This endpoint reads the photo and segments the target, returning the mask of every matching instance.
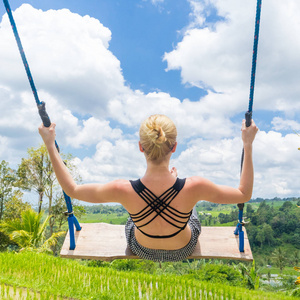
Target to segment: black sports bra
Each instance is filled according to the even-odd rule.
[[[184,186],[186,179],[181,179],[177,178],[175,184],[158,197],[151,192],[141,181],[140,179],[134,181],[130,181],[132,186],[135,191],[146,203],[146,207],[139,212],[135,214],[129,214],[131,218],[138,230],[148,237],[153,238],[170,238],[175,236],[179,233],[186,228],[187,224],[192,213],[192,210],[187,213],[181,212],[169,205],[172,201],[178,194]],[[144,232],[141,228],[147,225],[153,221],[157,216],[161,217],[167,222],[175,227],[179,229],[172,234],[168,235],[151,235]],[[135,222],[141,222],[146,218],[154,212],[156,212],[156,215],[144,224],[137,226]],[[182,224],[182,226],[178,226],[177,223]]]

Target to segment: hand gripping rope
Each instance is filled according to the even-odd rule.
[[[7,0],[3,0],[14,34],[19,50],[28,78],[38,109],[39,114],[45,127],[50,127],[51,123],[50,119],[46,111],[45,107],[45,103],[40,101],[38,95],[31,73],[21,42],[17,29],[9,4]],[[71,199],[65,192],[63,192],[67,207],[67,212],[65,213],[68,217],[69,230],[70,238],[70,250],[74,250],[76,245],[75,246],[75,242],[74,225],[76,230],[80,232],[81,228],[77,219],[74,215],[72,206]],[[58,152],[59,152],[59,148],[57,143],[55,140],[55,144]]]
[[[256,13],[255,27],[254,40],[252,63],[251,78],[250,89],[249,104],[248,111],[245,113],[246,127],[248,127],[251,125],[252,117],[252,113],[253,101],[255,81],[256,70],[257,56],[258,44],[259,34],[260,20],[262,0],[257,0]],[[234,232],[235,235],[239,235],[239,248],[240,252],[244,252],[244,233],[242,227],[245,223],[243,219],[243,213],[244,203],[240,203],[242,204],[238,204],[239,212],[238,223]],[[242,171],[244,156],[244,150],[243,148],[241,163],[241,169]]]

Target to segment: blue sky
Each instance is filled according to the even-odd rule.
[[[142,176],[145,168],[144,158],[137,149],[139,123],[152,113],[163,113],[171,117],[177,126],[179,147],[171,163],[179,169],[179,177],[196,175],[205,176],[217,183],[237,186],[239,182],[239,163],[241,150],[240,125],[248,106],[248,102],[256,1],[222,0],[194,0],[60,1],[11,1],[11,5],[40,98],[46,102],[49,114],[53,122],[57,123],[57,139],[63,151],[72,153],[84,182],[104,182],[118,178],[136,178]],[[254,197],[280,197],[299,196],[299,186],[295,180],[298,176],[300,137],[295,133],[300,131],[299,113],[300,109],[298,76],[300,42],[298,38],[300,3],[296,0],[284,2],[277,0],[264,0],[263,4],[253,116],[260,129],[254,147],[255,182]],[[14,38],[2,5],[0,11],[2,18],[0,32],[0,98],[0,158],[8,161],[15,167],[26,154],[26,148],[40,145],[41,140],[37,133],[37,127],[40,122]]]

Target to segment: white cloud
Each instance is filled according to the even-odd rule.
[[[213,94],[210,98],[213,102],[208,103],[205,96],[200,102],[193,102],[187,99],[182,102],[178,99],[170,96],[169,94],[161,92],[153,92],[146,95],[139,91],[136,91],[126,95],[119,99],[113,99],[109,104],[109,112],[112,118],[130,127],[138,128],[141,122],[150,115],[155,114],[165,114],[173,120],[178,128],[179,136],[179,140],[186,140],[192,137],[201,136],[206,138],[215,139],[226,136],[231,136],[236,134],[236,125],[231,122],[220,110],[221,106],[219,102],[224,101],[229,102],[231,99],[230,95],[221,98],[218,94]]]
[[[4,159],[4,157],[6,156],[6,152],[5,154],[8,145],[6,144],[8,144],[8,140],[7,137],[3,136],[0,135],[0,155],[2,159],[0,160]]]
[[[279,117],[275,117],[272,121],[273,129],[277,131],[285,130],[289,130],[300,131],[300,123],[294,120],[285,120]]]
[[[78,163],[78,167],[83,180],[91,182],[97,182],[104,183],[108,181],[120,178],[131,179],[136,179],[140,177],[144,174],[146,164],[144,156],[138,149],[138,140],[117,139],[114,143],[104,140],[97,144],[96,151],[92,158],[87,157]]]
[[[164,2],[164,0],[151,0],[151,3],[155,5],[156,5],[160,4]]]
[[[51,120],[57,124],[57,131],[60,143],[73,143],[73,147],[86,146],[97,143],[101,137],[118,138],[122,130],[110,128],[109,121],[100,116],[106,111],[106,106],[110,99],[121,93],[128,91],[124,83],[119,61],[108,49],[112,33],[97,20],[88,16],[82,17],[67,10],[54,10],[44,11],[35,9],[28,4],[24,4],[13,13],[25,51],[38,91],[40,99],[46,102],[46,108]],[[0,52],[1,68],[6,72],[0,72],[0,109],[1,113],[0,126],[0,135],[6,136],[13,146],[17,148],[19,157],[26,155],[26,149],[31,146],[38,146],[41,140],[37,133],[37,127],[41,123],[20,56],[6,13],[2,19],[0,26],[0,38],[3,43]],[[86,121],[81,121],[82,116],[86,117]],[[88,113],[94,116],[84,116]]]
[[[73,13],[66,9],[56,11],[54,10],[44,11],[35,9],[28,4],[24,4],[14,12],[14,14],[28,61],[36,83],[39,90],[43,90],[59,98],[60,102],[67,106],[73,111],[81,114],[85,114],[93,111],[95,115],[103,113],[110,98],[124,92],[124,82],[119,61],[108,49],[111,33],[109,29],[105,27],[97,20],[88,16],[83,17]],[[2,65],[6,71],[0,74],[0,80],[4,86],[13,86],[13,90],[28,88],[23,68],[12,32],[6,14],[1,23],[0,38],[3,46],[0,50]]]
[[[192,85],[211,89],[222,93],[225,97],[229,92],[232,96],[232,100],[229,104],[224,101],[220,104],[225,113],[230,106],[236,113],[240,112],[240,101],[248,99],[254,30],[255,6],[256,1],[250,1],[242,2],[234,0],[223,1],[219,0],[209,0],[203,1],[190,0],[191,6],[193,10],[191,26],[186,29],[182,41],[178,43],[173,51],[165,54],[164,59],[168,64],[167,70],[181,70],[182,83],[188,83]],[[263,3],[262,8],[261,23],[255,96],[255,109],[269,109],[287,112],[295,112],[300,110],[300,103],[298,99],[300,87],[297,82],[300,59],[298,54],[300,50],[300,40],[290,33],[300,31],[300,23],[298,18],[300,7],[298,1],[292,0],[285,2],[277,0]],[[209,19],[212,6],[214,6],[219,16],[223,18],[216,23],[212,24]]]
[[[67,142],[74,147],[78,147],[81,145],[89,146],[95,144],[104,138],[108,138],[113,140],[121,137],[122,133],[121,129],[112,129],[109,125],[109,121],[96,119],[92,117],[87,120],[83,122],[82,126],[77,125],[75,128],[75,135],[68,135]],[[77,121],[78,124],[78,118]]]
[[[172,163],[178,168],[179,176],[187,177],[192,176],[202,176],[207,178],[218,184],[226,184],[236,186],[239,179],[239,166],[242,147],[241,138],[235,138],[233,139],[224,139],[216,141],[200,139],[194,140],[190,142],[187,149],[181,152],[178,158],[173,160]]]
[[[243,3],[242,7],[231,8],[236,5],[236,1],[226,1],[226,5],[220,1],[206,1],[206,6],[198,1],[190,1],[193,9],[193,17],[197,18],[201,17],[199,21],[191,23],[196,27],[189,27],[185,33],[182,41],[178,43],[175,49],[169,53],[165,53],[164,59],[168,64],[168,70],[176,69],[180,69],[183,83],[189,83],[196,86],[203,87],[209,87],[218,92],[225,92],[237,89],[240,85],[244,86],[248,84],[248,70],[250,65],[251,51],[251,44],[253,32],[253,28],[249,29],[249,22],[254,15],[248,12],[253,10],[250,2]],[[218,11],[222,16],[226,16],[227,21],[219,22],[213,26],[203,27],[206,19],[206,9],[211,10],[211,5],[215,5],[219,9],[225,6],[225,10]],[[247,17],[245,18],[243,13],[247,12]],[[234,14],[238,9],[240,14]],[[200,25],[200,28],[195,25]]]
[[[23,92],[15,93],[9,88],[0,87],[0,98],[1,96],[0,107],[1,114],[0,123],[0,128],[7,128],[5,129],[14,128],[18,128],[21,130],[32,130],[32,118],[27,116],[31,116],[35,117],[35,120],[38,120],[37,110],[34,104],[34,101],[29,93]]]
[[[297,180],[298,176],[298,171],[300,166],[299,159],[299,153],[298,149],[299,145],[299,137],[295,134],[289,134],[285,136],[277,132],[269,131],[271,132],[260,132],[257,140],[254,146],[254,159],[256,166],[256,183],[255,194],[259,197],[259,195],[275,195],[282,197],[289,195],[297,196],[299,193],[299,185]]]

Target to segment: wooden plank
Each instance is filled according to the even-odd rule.
[[[243,229],[244,233],[244,252],[239,252],[239,237],[233,234],[236,227],[202,227],[202,231],[199,237],[198,242],[194,251],[190,258],[198,259],[201,258],[209,258],[230,259],[237,260],[252,261],[253,258],[249,242],[245,228]]]
[[[76,246],[75,250],[69,250],[70,240],[68,232],[60,253],[61,257],[79,259],[92,259],[108,261],[116,259],[139,259],[129,248],[126,241],[124,225],[114,225],[103,223],[81,223],[82,230],[75,233],[75,238]],[[205,258],[210,259],[214,258],[252,261],[253,257],[245,228],[245,252],[239,252],[239,238],[233,234],[235,227],[202,227],[202,231],[197,244],[195,251],[189,258],[196,259]]]

